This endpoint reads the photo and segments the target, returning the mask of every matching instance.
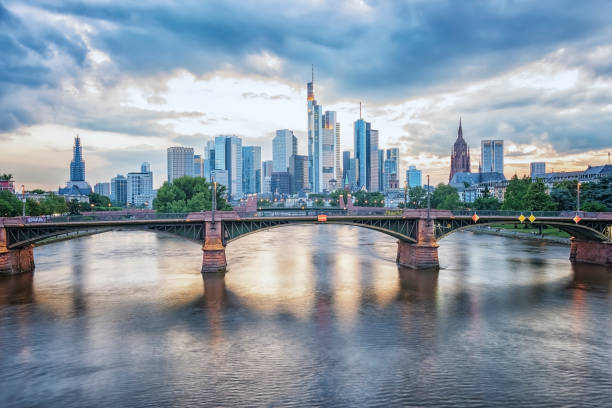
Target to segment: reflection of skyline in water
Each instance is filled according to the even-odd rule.
[[[395,264],[396,241],[370,230],[341,226],[294,226],[256,233],[231,243],[227,249],[229,273],[200,277],[201,250],[198,245],[166,235],[141,232],[113,232],[36,248],[36,273],[0,279],[0,403],[4,406],[42,405],[49,406],[109,406],[144,405],[153,401],[161,405],[284,405],[426,405],[479,404],[491,406],[599,402],[610,400],[612,325],[610,320],[612,274],[604,268],[568,264],[567,248],[460,232],[441,241],[440,256],[443,269],[437,272],[398,268]]]

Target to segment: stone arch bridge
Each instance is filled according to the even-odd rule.
[[[0,274],[12,274],[34,270],[33,245],[50,238],[82,231],[97,231],[105,229],[131,229],[157,231],[173,234],[201,243],[203,251],[202,272],[223,271],[226,266],[225,248],[228,243],[241,237],[262,230],[297,224],[329,224],[348,225],[371,229],[398,239],[397,263],[414,268],[438,268],[438,240],[455,231],[492,224],[525,223],[553,226],[571,234],[570,261],[612,265],[612,213],[558,212],[478,212],[435,210],[404,210],[377,208],[352,210],[334,209],[283,209],[279,208],[251,212],[208,212],[181,214],[159,214],[148,212],[135,212],[126,214],[98,213],[86,216],[52,217],[24,217],[0,218]]]

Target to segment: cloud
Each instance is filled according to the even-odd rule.
[[[246,92],[241,94],[241,97],[245,99],[254,99],[259,98],[271,100],[288,100],[292,99],[289,96],[280,94],[272,95],[270,95],[264,92],[258,93],[250,92]]]

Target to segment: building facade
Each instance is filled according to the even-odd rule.
[[[118,174],[116,177],[112,178],[110,183],[111,191],[111,196],[110,198],[113,204],[120,206],[127,206],[127,180],[125,176]]]
[[[504,164],[504,140],[481,140],[481,162],[480,164],[482,172],[495,172],[503,174]]]
[[[378,137],[378,131],[371,128],[371,124],[361,119],[354,122],[354,138],[355,158],[357,167],[356,172],[357,181],[356,182],[356,190],[365,188],[367,191],[374,192],[379,191],[379,160]]]
[[[186,176],[194,176],[194,149],[189,147],[169,147],[167,150],[167,179],[170,184],[174,179]]]
[[[110,198],[111,195],[110,190],[110,183],[106,182],[102,182],[100,183],[96,183],[94,186],[94,192],[97,194],[105,196]]]
[[[546,171],[546,167],[545,162],[531,162],[530,165],[530,177],[533,179],[537,178],[541,178],[545,175]]]
[[[219,174],[218,172],[223,170],[227,171],[227,183],[221,183],[221,179],[216,178],[216,181],[226,186],[228,197],[232,200],[238,200],[243,197],[242,184],[242,141],[240,137],[234,135],[228,136],[221,135],[215,138],[215,174]]]
[[[386,191],[390,188],[398,188],[396,187],[392,187],[391,184],[395,185],[399,180],[398,174],[399,174],[399,148],[391,148],[386,150],[386,155],[384,160],[383,171],[383,177],[382,190]]]
[[[308,177],[308,156],[302,155],[295,155],[291,157],[290,164],[290,170],[289,172],[290,176],[291,190],[291,194],[298,194],[303,193],[307,191],[309,186]]]
[[[150,164],[147,162],[142,163],[140,172],[131,172],[127,174],[126,186],[127,204],[128,206],[137,207],[143,207],[152,208],[153,200],[153,174],[150,169]]]
[[[290,157],[297,154],[297,139],[292,131],[287,129],[276,130],[276,136],[274,137],[272,142],[273,146],[273,172],[288,172],[290,165]]]
[[[463,137],[462,127],[460,118],[459,128],[458,131],[458,135],[453,147],[451,154],[451,168],[449,178],[449,182],[457,172],[467,173],[471,173],[470,166],[470,158],[469,147]]]
[[[416,169],[416,166],[411,165],[407,171],[406,172],[406,181],[408,185],[410,188],[417,187],[421,187],[422,185],[422,174],[421,170]]]
[[[243,172],[243,194],[256,194],[262,192],[261,186],[262,176],[261,147],[259,146],[242,146]]]

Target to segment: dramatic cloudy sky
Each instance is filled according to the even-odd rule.
[[[381,147],[400,147],[403,169],[414,163],[437,182],[447,180],[450,147],[455,139],[459,117],[463,117],[464,135],[471,146],[472,166],[477,169],[480,139],[503,138],[506,144],[506,175],[526,173],[529,161],[541,160],[556,171],[606,163],[612,146],[612,1],[462,1],[264,1],[127,1],[0,1],[0,172],[9,172],[25,187],[55,188],[67,180],[73,137],[79,133],[83,142],[89,183],[108,180],[115,174],[138,170],[141,161],[151,161],[157,187],[166,175],[165,148],[175,145],[192,146],[201,153],[205,140],[218,134],[241,134],[244,145],[261,144],[265,160],[271,157],[271,140],[275,129],[292,128],[300,140],[299,153],[306,154],[306,90],[311,64],[315,65],[316,98],[326,109],[336,110],[342,123],[342,150],[352,150],[352,122],[358,117],[359,101],[364,102],[364,115],[381,133]]]

